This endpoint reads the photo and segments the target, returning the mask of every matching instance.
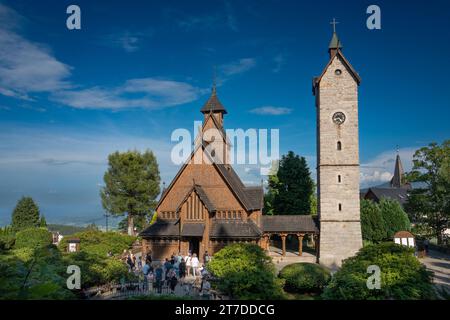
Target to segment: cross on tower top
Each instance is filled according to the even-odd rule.
[[[334,17],[332,22],[329,23],[333,25],[333,31],[335,34],[336,30],[336,24],[340,23],[339,22],[338,23]]]
[[[212,90],[213,94],[216,94],[217,77],[217,70],[216,65],[214,65],[213,72],[213,88]]]

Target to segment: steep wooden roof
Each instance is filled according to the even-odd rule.
[[[246,187],[242,182],[230,164],[221,164],[215,163],[206,148],[206,146],[202,141],[194,150],[191,155],[179,170],[177,174],[168,187],[162,194],[156,208],[157,209],[170,191],[175,182],[192,159],[196,151],[201,147],[203,151],[209,159],[214,167],[216,168],[240,203],[241,203],[246,210],[250,211],[263,209],[263,187]],[[212,206],[214,206],[212,202]]]
[[[202,113],[219,112],[224,113],[222,114],[227,114],[227,112],[225,108],[222,104],[217,96],[216,89],[214,85],[211,95],[204,105],[201,110]]]

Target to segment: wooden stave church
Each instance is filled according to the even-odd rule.
[[[228,161],[229,150],[230,146],[223,125],[224,115],[228,113],[218,98],[215,85],[213,85],[212,94],[200,111],[204,116],[203,124],[195,143],[195,148],[170,184],[162,193],[156,208],[157,218],[153,224],[141,232],[143,253],[151,252],[154,260],[163,260],[178,252],[184,255],[195,252],[201,259],[206,251],[212,255],[228,244],[239,242],[254,243],[268,251],[271,235],[281,236],[282,246],[282,254],[286,255],[286,235],[297,235],[299,243],[298,254],[302,255],[302,239],[307,233],[315,238],[317,243],[319,232],[316,221],[309,215],[284,215],[268,216],[262,215],[264,191],[262,186],[245,186]],[[219,160],[211,155],[208,146],[214,139],[205,138],[203,134],[208,129],[215,129],[220,135],[223,151]]]

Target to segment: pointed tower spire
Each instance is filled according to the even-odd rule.
[[[329,49],[330,57],[332,57],[338,49],[342,49],[343,47],[341,42],[336,32],[336,24],[340,23],[339,22],[338,23],[334,17],[332,22],[329,23],[333,25],[333,33],[332,38],[329,45]]]
[[[219,100],[217,96],[217,92],[216,85],[217,87],[216,78],[216,69],[214,66],[213,80],[211,96],[209,98],[202,108],[201,111],[205,116],[210,113],[214,113],[227,114],[227,111]]]
[[[404,186],[405,184],[404,175],[404,171],[401,160],[399,154],[399,150],[397,149],[396,163],[395,164],[394,175],[392,179],[391,180],[391,187],[396,188],[400,188]]]

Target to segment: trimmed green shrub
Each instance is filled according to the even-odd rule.
[[[414,250],[391,242],[371,245],[363,248],[358,252],[356,256],[344,260],[342,268],[334,274],[331,281],[322,294],[322,298],[327,299],[350,300],[374,300],[397,299],[401,300],[416,299],[431,299],[435,298],[435,294],[432,283],[432,273],[425,268],[414,255]],[[371,265],[375,265],[379,267],[381,272],[381,289],[368,289],[367,285],[367,281],[371,274],[367,272],[367,268]]]
[[[283,280],[276,277],[275,272],[275,268],[270,258],[259,246],[252,244],[238,243],[229,245],[217,252],[207,266],[214,278],[212,285],[221,292],[233,298],[242,299],[278,299],[284,297],[282,289],[283,284]]]
[[[281,270],[279,274],[280,278],[285,280],[285,285],[284,287],[286,291],[294,293],[320,293],[329,281],[330,281],[331,277],[329,270],[317,264],[311,263],[297,263],[288,265]]]
[[[28,228],[18,232],[17,231],[15,244],[15,248],[25,248],[23,247],[35,248],[44,247],[52,244],[52,235],[47,229],[43,228]]]

